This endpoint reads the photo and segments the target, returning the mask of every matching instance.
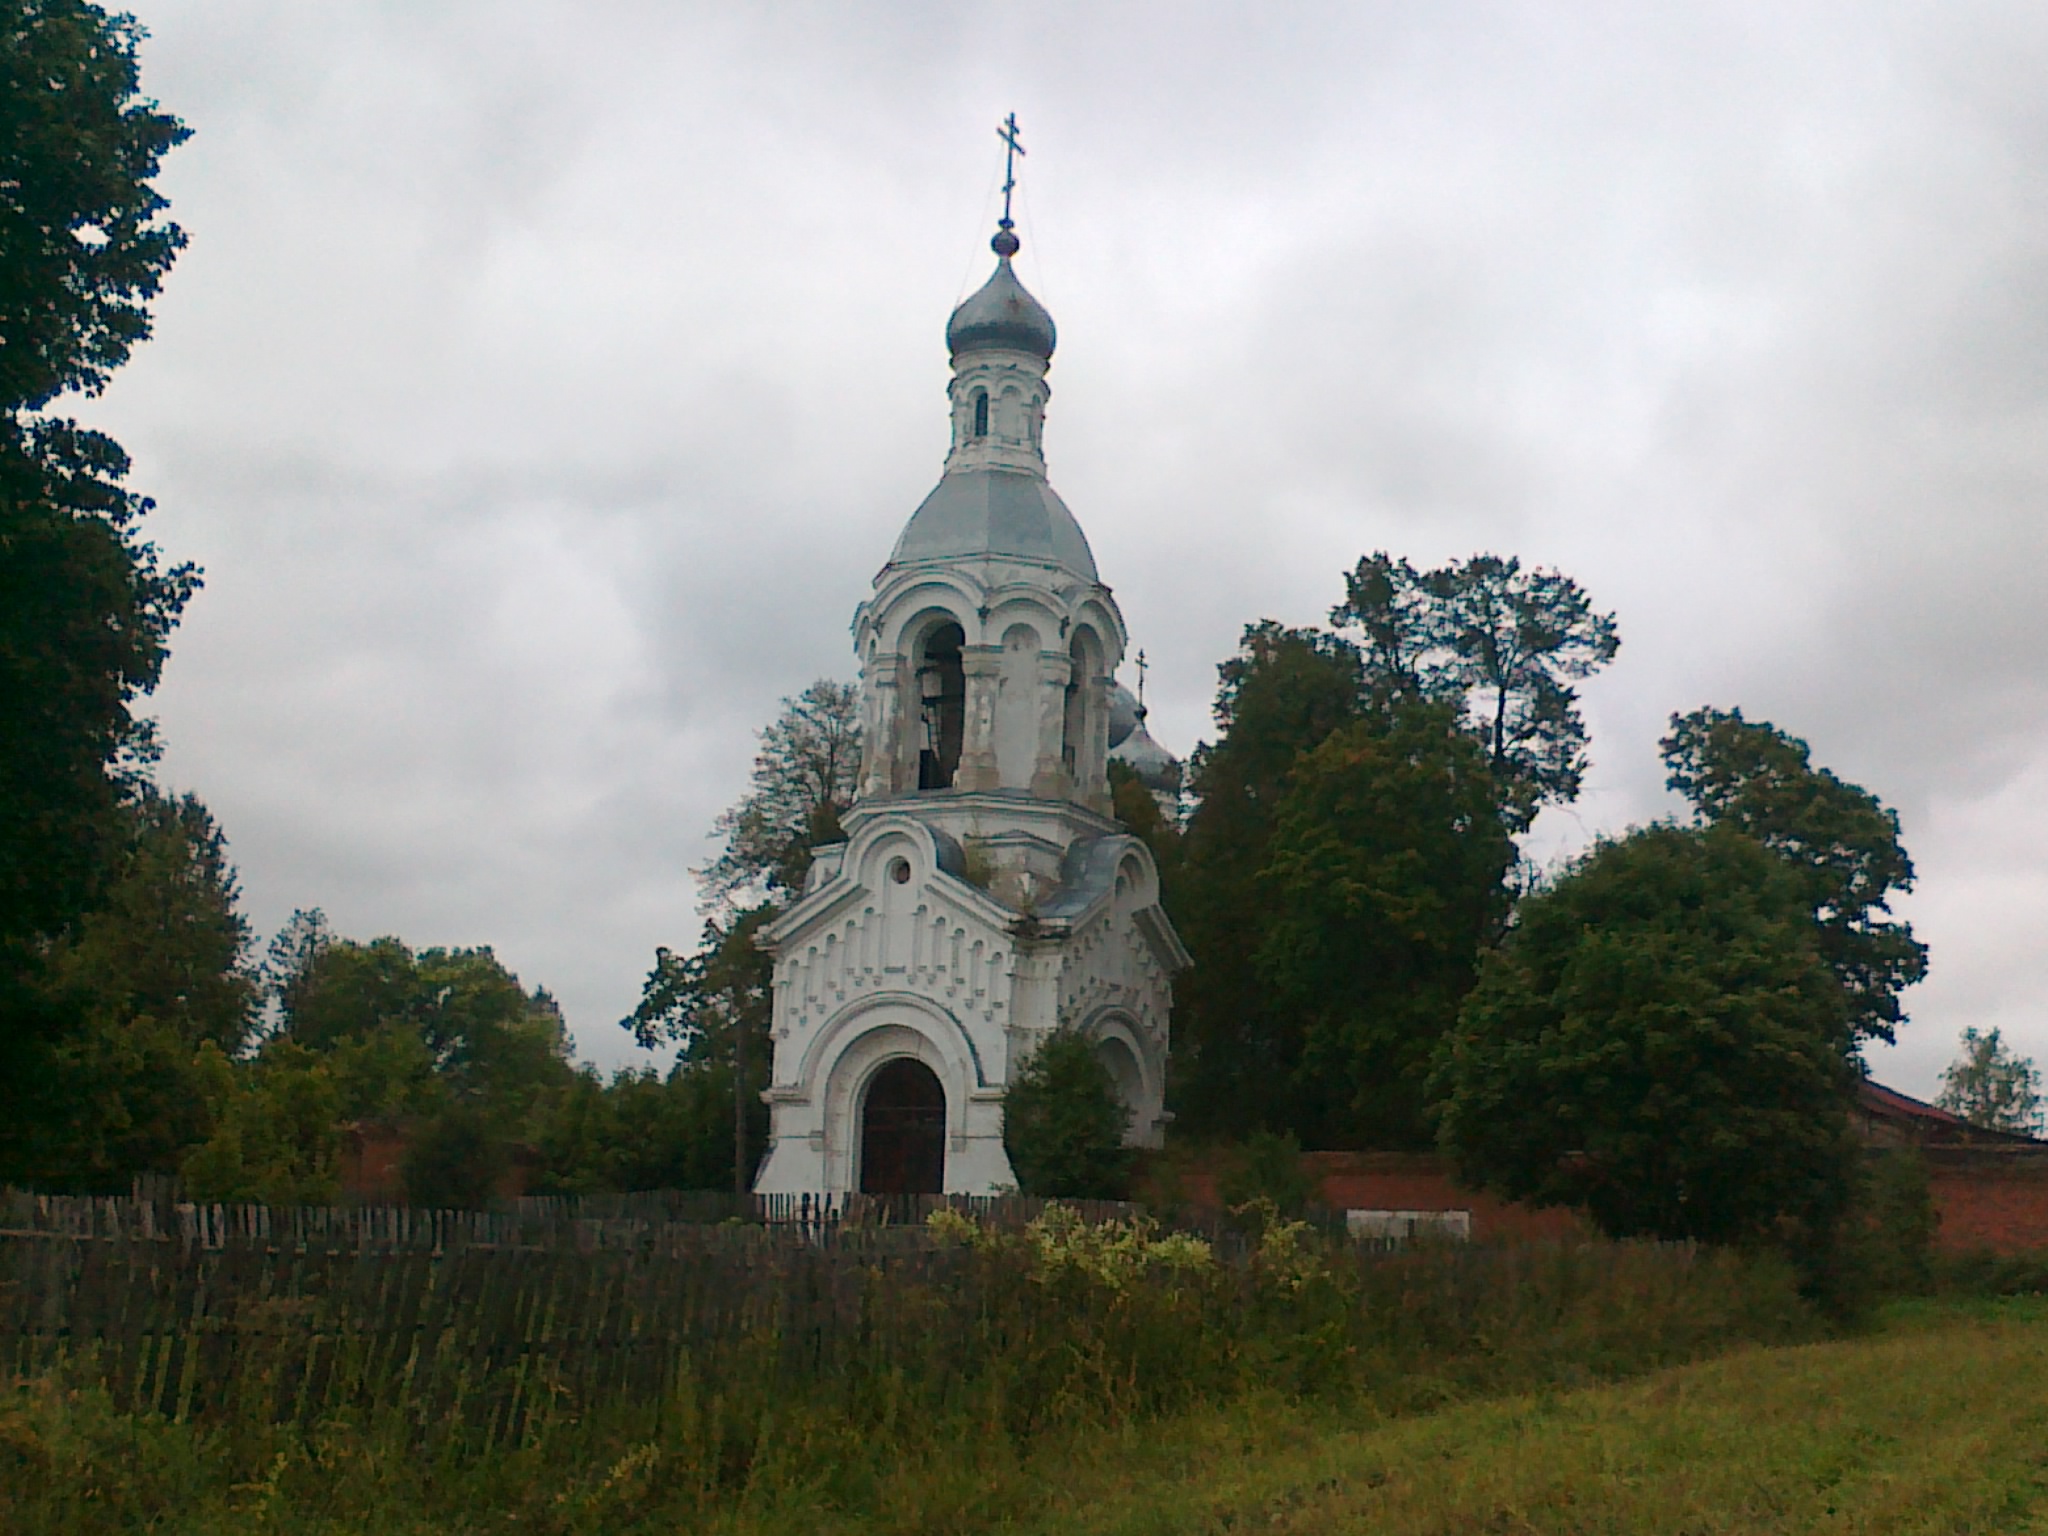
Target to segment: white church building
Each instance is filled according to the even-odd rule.
[[[1128,636],[1080,526],[1048,481],[1041,443],[1056,327],[1011,269],[1019,244],[1006,215],[994,240],[996,271],[950,318],[952,444],[940,481],[910,518],[853,624],[865,710],[861,777],[844,844],[820,849],[802,896],[761,935],[774,960],[770,1145],[755,1182],[758,1192],[989,1192],[1016,1183],[1003,1143],[1004,1090],[1050,1032],[1068,1026],[1092,1041],[1130,1111],[1129,1140],[1151,1147],[1163,1138],[1171,979],[1190,960],[1160,905],[1157,869],[1147,847],[1113,819],[1107,769],[1114,751],[1165,801],[1178,790],[1178,766],[1144,731],[1143,712],[1113,680]]]

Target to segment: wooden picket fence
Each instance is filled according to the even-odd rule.
[[[1004,1225],[1028,1221],[1044,1203],[1024,1200],[762,1200],[733,1219],[732,1204],[670,1196],[520,1202],[495,1212],[207,1205],[164,1199],[85,1199],[0,1191],[0,1384],[57,1370],[101,1382],[119,1410],[201,1418],[234,1414],[310,1422],[336,1412],[396,1412],[422,1428],[455,1425],[495,1441],[522,1436],[534,1415],[667,1396],[686,1374],[699,1384],[785,1373],[793,1380],[931,1355],[940,1331],[973,1317],[969,1300],[910,1316],[875,1300],[916,1290],[944,1296],[964,1271],[963,1254],[932,1242],[922,1217],[941,1202]],[[1095,1220],[1133,1209],[1103,1202],[1082,1207]]]
[[[22,1235],[173,1241],[198,1248],[356,1249],[591,1248],[696,1245],[710,1240],[743,1246],[788,1244],[874,1246],[878,1237],[923,1241],[924,1222],[932,1211],[944,1206],[1001,1228],[1021,1227],[1042,1213],[1049,1201],[1021,1196],[737,1195],[719,1192],[661,1192],[563,1197],[523,1197],[482,1212],[387,1206],[276,1207],[250,1203],[202,1203],[183,1200],[159,1184],[154,1192],[124,1197],[53,1196],[0,1187],[0,1242]],[[1133,1215],[1143,1207],[1114,1201],[1062,1201],[1093,1223]]]

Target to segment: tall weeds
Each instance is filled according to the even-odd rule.
[[[232,1389],[184,1420],[116,1412],[90,1355],[15,1386],[0,1404],[0,1528],[11,1532],[435,1530],[629,1531],[914,1528],[919,1517],[962,1521],[1037,1457],[1183,1409],[1261,1395],[1332,1400],[1363,1416],[1411,1412],[1479,1393],[1585,1381],[1677,1362],[1742,1341],[1787,1341],[1814,1329],[1790,1271],[1770,1260],[1672,1245],[1439,1246],[1369,1254],[1276,1220],[1241,1254],[1220,1259],[1201,1243],[1129,1222],[1091,1228],[1055,1215],[1020,1234],[938,1225],[942,1254],[914,1267],[867,1264],[843,1328],[796,1337],[774,1320],[802,1310],[765,1303],[759,1325],[719,1349],[693,1352],[654,1395],[576,1395],[527,1381],[518,1428],[450,1406],[436,1417],[364,1377],[363,1390],[307,1422],[285,1411],[278,1350],[250,1350]],[[335,1367],[362,1373],[402,1365],[341,1359]],[[488,1371],[468,1385],[478,1403],[493,1400]]]

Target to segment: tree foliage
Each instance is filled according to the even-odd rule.
[[[2032,1059],[2015,1053],[2005,1042],[1998,1027],[1982,1033],[1973,1027],[1963,1029],[1958,1057],[1945,1069],[1936,1104],[1978,1127],[2031,1136],[2042,1131],[2043,1109],[2039,1072]]]
[[[211,1046],[201,1052],[200,1063],[212,1114],[210,1134],[185,1154],[181,1170],[188,1190],[201,1200],[258,1202],[275,1205],[330,1204],[340,1197],[346,1095],[343,1070],[331,1055],[280,1040],[268,1043],[254,1063],[233,1063]]]
[[[1804,890],[1792,870],[1759,843],[1734,829],[1656,826],[1596,847],[1554,886],[1522,901],[1515,925],[1488,960],[1439,1056],[1431,1088],[1439,1106],[1441,1140],[1468,1181],[1516,1200],[1581,1207],[1610,1235],[1733,1241],[1765,1235],[1784,1217],[1824,1227],[1848,1200],[1856,1154],[1848,1116],[1854,1077],[1846,1003],[1816,945]]]
[[[729,919],[707,918],[697,952],[686,957],[661,946],[635,1011],[623,1022],[644,1049],[666,1043],[679,1046],[677,1100],[707,1110],[715,1103],[722,1105],[717,1122],[725,1128],[720,1182],[732,1181],[736,1189],[750,1180],[766,1141],[767,1119],[759,1094],[767,1086],[771,1053],[769,1038],[772,1008],[772,959],[754,942],[760,930],[780,909],[765,903]],[[685,1137],[709,1144],[709,1130]],[[690,1166],[709,1171],[708,1159],[694,1159]]]
[[[0,331],[9,341],[0,358],[0,399],[10,410],[38,410],[64,391],[95,395],[151,329],[147,305],[186,239],[181,229],[159,217],[167,204],[151,183],[163,155],[189,136],[189,130],[140,95],[138,48],[144,33],[134,20],[76,0],[23,0],[0,34],[0,138],[11,165],[0,207]]]
[[[626,1068],[606,1084],[589,1071],[580,1072],[572,1085],[556,1097],[537,1124],[534,1141],[540,1159],[536,1187],[540,1192],[574,1194],[602,1191],[701,1190],[732,1187],[734,1142],[732,1134],[733,1090],[728,1060],[679,1061],[667,1074]],[[749,1118],[753,1142],[758,1147],[766,1120],[755,1083]]]
[[[215,1198],[332,1199],[338,1184],[343,1137],[351,1125],[381,1123],[406,1137],[401,1166],[408,1197],[419,1204],[474,1205],[488,1197],[546,1109],[573,1078],[561,1012],[543,988],[525,989],[488,948],[414,950],[394,937],[362,943],[336,937],[318,910],[298,912],[272,946],[268,981],[277,1009],[277,1028],[248,1063],[231,1063],[210,1044],[205,1047],[213,1128],[182,1162],[192,1188]]]
[[[348,1050],[355,1059],[385,1063],[388,1106],[360,1106],[361,1114],[402,1113],[417,1107],[421,1099],[403,1087],[426,1076],[448,1100],[490,1106],[504,1125],[523,1115],[539,1094],[567,1080],[568,1040],[559,1007],[543,988],[528,992],[488,947],[414,950],[393,936],[362,943],[332,937],[319,913],[307,913],[285,931],[293,957],[275,978],[282,1037],[314,1051]]]
[[[239,908],[239,887],[219,825],[196,796],[166,797],[145,786],[122,809],[124,834],[113,880],[100,903],[51,948],[47,970],[50,983],[84,1003],[91,1016],[111,1020],[147,1017],[166,1025],[191,1048],[208,1040],[230,1055],[240,1050],[254,1027],[261,987],[249,961],[250,929]]]
[[[801,891],[815,847],[841,839],[840,818],[853,803],[860,763],[860,702],[857,687],[822,678],[794,697],[783,699],[778,717],[762,730],[748,793],[715,820],[712,833],[724,843],[721,853],[700,873],[706,897],[725,904],[770,896],[781,899]]]
[[[120,806],[121,841],[112,879],[100,902],[45,950],[41,986],[49,1007],[75,1021],[44,1056],[43,1088],[55,1112],[20,1125],[16,1174],[42,1188],[102,1191],[121,1190],[136,1172],[174,1172],[185,1149],[209,1133],[208,1099],[197,1053],[203,1044],[231,1054],[241,1047],[253,1024],[259,985],[247,962],[248,934],[224,840],[206,808],[195,797],[165,798],[144,787]]]
[[[1127,763],[1112,758],[1107,771],[1112,801],[1112,814],[1125,829],[1144,843],[1152,854],[1163,884],[1171,881],[1178,861],[1181,832],[1177,824],[1168,819],[1150,790]]]
[[[1226,1157],[1218,1178],[1218,1194],[1226,1208],[1235,1211],[1245,1207],[1265,1208],[1285,1219],[1298,1219],[1313,1202],[1318,1190],[1305,1165],[1301,1142],[1290,1132],[1258,1131],[1248,1137]]]
[[[1450,1028],[1475,975],[1479,952],[1505,913],[1504,876],[1515,860],[1515,846],[1495,813],[1495,787],[1483,754],[1445,706],[1404,702],[1339,729],[1296,763],[1253,896],[1260,910],[1256,964],[1275,1010],[1299,1030],[1293,1126],[1318,1147],[1427,1145],[1424,1086],[1435,1043]]]
[[[1543,805],[1568,803],[1579,793],[1586,762],[1585,730],[1572,684],[1611,662],[1620,645],[1614,618],[1595,611],[1584,591],[1569,577],[1546,570],[1524,571],[1517,558],[1483,554],[1433,570],[1418,571],[1407,561],[1379,551],[1361,560],[1347,578],[1347,599],[1332,612],[1332,623],[1356,638],[1370,687],[1392,696],[1454,703],[1466,728],[1482,743],[1501,798],[1502,812],[1512,830],[1525,831]]]
[[[149,331],[148,305],[184,239],[151,183],[163,155],[187,135],[184,127],[139,94],[137,24],[75,0],[29,0],[0,25],[0,1125],[0,1161],[16,1161],[27,1144],[19,1132],[57,1107],[55,1043],[82,1027],[81,1015],[41,982],[45,946],[92,906],[119,863],[123,839],[120,806],[154,744],[132,707],[158,680],[171,627],[197,581],[191,566],[166,567],[136,529],[149,503],[123,486],[129,461],[113,439],[42,411],[63,393],[95,394]]]
[[[1191,755],[1191,784],[1195,806],[1165,890],[1169,911],[1196,964],[1175,981],[1174,1098],[1183,1127],[1199,1134],[1241,1136],[1257,1128],[1291,1129],[1300,1036],[1293,1014],[1277,1007],[1258,968],[1262,905],[1252,897],[1269,859],[1274,820],[1297,760],[1360,715],[1361,673],[1356,653],[1345,641],[1318,631],[1287,629],[1269,622],[1246,627],[1237,654],[1220,664],[1215,716],[1222,738]]]
[[[1904,1017],[1899,993],[1926,975],[1927,951],[1906,922],[1890,918],[1889,896],[1912,889],[1914,868],[1900,840],[1898,817],[1869,792],[1811,764],[1808,744],[1767,723],[1746,721],[1739,710],[1708,709],[1673,717],[1671,733],[1661,744],[1670,787],[1690,801],[1701,821],[1741,831],[1783,858],[1796,873],[1818,930],[1821,952],[1843,988],[1855,1037],[1890,1042]]]
[[[694,955],[659,946],[638,1007],[621,1023],[644,1048],[668,1042],[682,1047],[663,1114],[706,1113],[719,1103],[725,1134],[721,1180],[746,1185],[765,1145],[767,1118],[758,1096],[769,1078],[772,962],[753,942],[760,928],[801,892],[818,846],[844,840],[839,818],[854,803],[860,762],[860,702],[857,688],[822,678],[782,704],[776,719],[762,730],[748,793],[717,817],[712,830],[724,846],[699,874],[709,914]],[[672,1123],[671,1146],[710,1147],[709,1124],[685,1131]],[[708,1172],[712,1159],[695,1151],[664,1166]]]
[[[1124,1143],[1130,1112],[1119,1097],[1112,1074],[1087,1038],[1074,1030],[1058,1030],[1045,1038],[1009,1085],[1004,1096],[1004,1143],[1023,1194],[1046,1197],[1122,1199],[1127,1192],[1134,1156]]]

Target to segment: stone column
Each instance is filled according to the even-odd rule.
[[[1000,786],[1000,774],[995,749],[995,719],[1002,651],[1001,646],[963,646],[962,660],[965,689],[962,753],[955,779],[956,787],[965,790],[991,790]]]
[[[1107,726],[1110,677],[1098,676],[1086,680],[1085,731],[1079,757],[1076,798],[1089,808],[1106,815],[1112,813],[1112,798],[1107,779]]]
[[[896,793],[903,735],[898,670],[892,657],[872,669],[875,675],[865,681],[873,703],[868,713],[868,735],[863,744],[862,798],[886,796]]]
[[[1071,671],[1071,662],[1064,653],[1040,652],[1040,703],[1038,750],[1029,791],[1037,798],[1063,799],[1069,792],[1069,779],[1062,760],[1065,690]]]

